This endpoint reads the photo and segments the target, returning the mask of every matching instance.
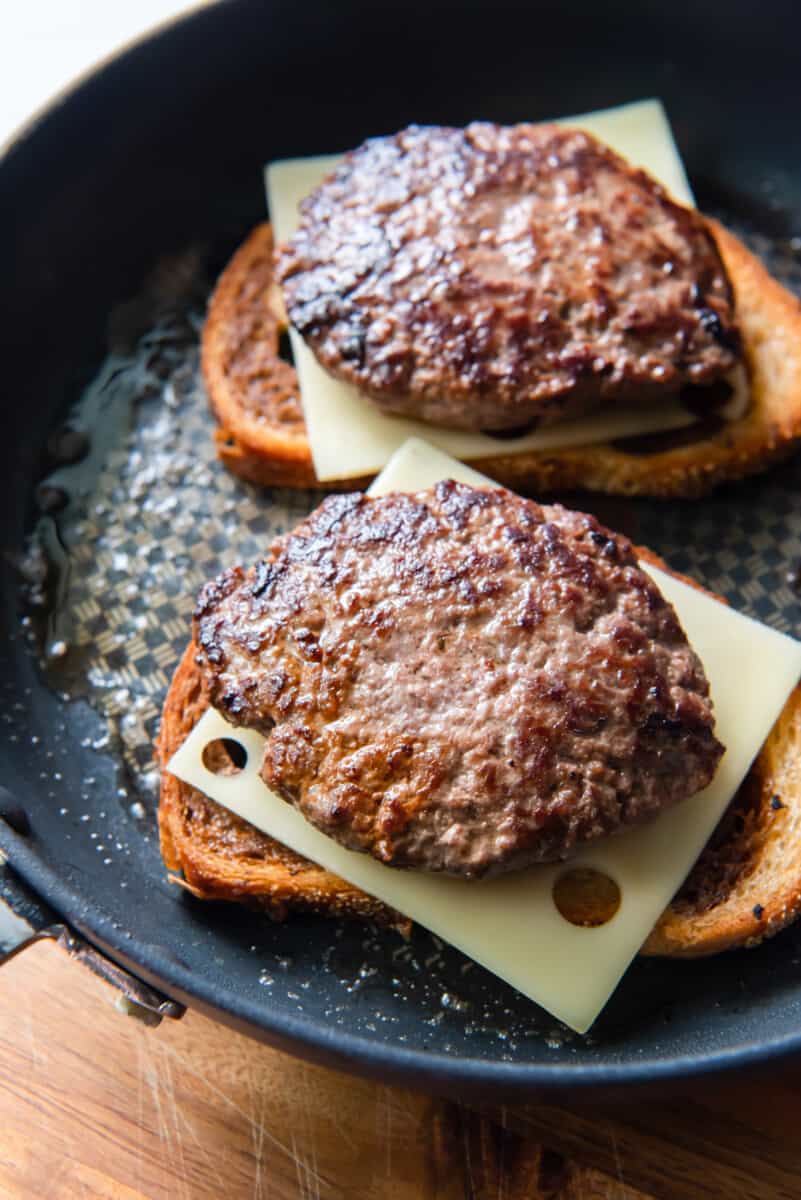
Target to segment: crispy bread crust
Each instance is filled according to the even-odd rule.
[[[740,789],[681,888],[652,931],[640,952],[645,955],[689,958],[707,956],[730,949],[752,947],[786,927],[801,914],[801,682],[791,694]],[[663,560],[643,546],[635,549],[640,560],[668,571],[677,578],[724,604],[728,601],[703,588],[692,579],[671,570]]]
[[[237,251],[222,274],[211,299],[202,342],[202,367],[212,410],[220,426],[215,435],[219,457],[235,473],[248,481],[269,486],[314,487],[318,484],[312,467],[294,368],[279,356],[279,339],[284,323],[274,310],[282,305],[270,300],[273,283],[273,239],[270,225],[259,225]]]
[[[197,898],[243,902],[266,910],[275,919],[283,919],[291,909],[329,916],[367,919],[408,932],[410,922],[365,893],[283,846],[169,773],[164,767],[209,706],[200,670],[195,663],[196,647],[190,642],[175,673],[164,706],[157,750],[162,769],[159,820],[161,854],[170,872],[181,872],[183,877],[172,876]]]
[[[801,914],[801,682],[791,694],[740,789],[678,893],[660,919],[639,953],[646,955],[689,958],[707,956],[730,949],[752,947],[786,927]],[[645,547],[636,548],[640,560],[657,566],[722,603],[728,602],[687,577],[671,570],[664,561]]]
[[[658,922],[641,951],[648,956],[699,957],[742,946],[751,946],[778,932],[801,913],[801,683],[791,696],[738,794],[682,888]],[[294,911],[369,919],[409,932],[410,923],[363,893],[291,852],[163,769],[209,705],[191,642],[177,669],[165,702],[158,748],[162,771],[159,819],[162,855],[174,878],[199,898],[243,902],[264,909],[277,920]],[[665,562],[644,547],[636,547],[639,559],[667,570]],[[689,578],[677,574],[685,582],[699,587]]]
[[[745,946],[750,947],[779,932],[801,914],[801,684],[793,691],[735,800],[684,885],[650,935],[641,952],[648,955],[693,958]]]
[[[734,287],[737,313],[752,383],[752,407],[744,417],[697,441],[654,453],[632,453],[611,444],[474,459],[472,465],[515,490],[526,492],[580,488],[617,494],[696,498],[725,481],[753,474],[790,454],[801,440],[801,303],[769,275],[763,264],[718,222],[708,221]],[[228,468],[246,480],[264,486],[317,487],[300,406],[295,371],[278,355],[278,339],[285,320],[273,277],[273,239],[269,223],[255,229],[228,264],[211,299],[203,339],[202,363],[211,406],[219,424],[216,437],[219,456]],[[326,490],[352,490],[366,486],[365,478],[325,482]]]

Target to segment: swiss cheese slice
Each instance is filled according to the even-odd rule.
[[[458,458],[472,460],[533,450],[543,451],[609,441],[630,436],[681,428],[696,420],[676,401],[662,401],[658,407],[616,406],[614,410],[568,420],[514,439],[498,439],[475,433],[447,429],[383,413],[351,385],[335,379],[324,370],[296,331],[289,331],[312,457],[319,481],[375,474],[408,437],[419,436]],[[681,202],[692,206],[693,199],[663,106],[656,99],[563,120],[559,123],[593,132],[634,164],[645,168]],[[273,162],[265,170],[268,205],[277,241],[285,241],[297,228],[299,204],[341,160],[340,155]]]
[[[655,568],[647,568],[676,609],[687,634],[705,666],[715,704],[718,735],[727,749],[710,787],[641,829],[615,837],[583,851],[567,865],[540,866],[481,882],[390,868],[366,856],[345,849],[307,823],[298,811],[271,792],[258,775],[264,743],[260,734],[231,726],[216,711],[209,710],[169,764],[169,770],[271,836],[395,908],[455,946],[578,1031],[587,1031],[692,865],[741,782],[801,673],[801,644],[730,609]],[[551,892],[561,873],[576,866],[594,867],[614,879],[622,892],[620,908],[608,923],[596,928],[574,927],[559,913]],[[420,490],[448,477],[488,488],[496,484],[421,441],[410,441],[394,456],[371,489],[371,494]],[[206,744],[218,737],[230,737],[246,748],[247,766],[238,776],[218,776],[205,769],[201,755]]]

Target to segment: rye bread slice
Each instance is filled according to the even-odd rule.
[[[801,683],[789,699],[747,777],[692,871],[641,950],[645,955],[696,957],[756,944],[788,925],[801,911]],[[162,856],[173,877],[198,898],[239,902],[261,908],[278,920],[300,911],[335,917],[347,916],[392,926],[407,935],[411,923],[365,893],[291,851],[163,769],[199,719],[209,703],[195,655],[194,643],[190,643],[177,669],[165,702],[158,744],[162,775],[159,817]],[[640,559],[666,569],[663,561],[645,548],[637,548]],[[582,895],[588,923],[593,924],[593,899]],[[598,895],[597,908],[603,910],[606,898]]]
[[[681,445],[684,435],[649,439],[555,450],[496,455],[471,461],[471,465],[514,490],[533,493],[576,488],[618,494],[663,497],[698,497],[721,483],[750,475],[789,455],[801,441],[801,302],[771,277],[760,260],[718,222],[708,221],[731,279],[751,384],[751,406],[745,415]],[[257,226],[227,265],[211,298],[203,337],[202,364],[210,404],[219,426],[215,436],[220,458],[231,471],[256,485],[318,488],[305,431],[295,368],[279,354],[280,336],[287,326],[279,289],[273,279],[273,237],[269,223]],[[326,490],[354,490],[366,486],[367,479],[325,481]]]

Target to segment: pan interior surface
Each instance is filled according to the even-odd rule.
[[[632,4],[619,31],[593,6],[498,6],[432,10],[413,4],[393,19],[365,6],[228,4],[203,11],[135,49],[93,78],[10,149],[0,168],[0,248],[7,270],[2,323],[5,375],[0,450],[3,640],[0,649],[3,784],[26,808],[33,832],[9,857],[68,918],[149,976],[309,1055],[337,1041],[354,1065],[443,1084],[451,1068],[481,1087],[641,1079],[744,1058],[800,1037],[799,933],[793,929],[758,950],[695,963],[637,961],[589,1037],[574,1036],[503,984],[420,930],[407,945],[392,933],[306,917],[278,923],[234,906],[197,904],[167,882],[157,845],[152,742],[167,681],[185,643],[198,584],[225,566],[251,558],[319,502],[319,493],[259,492],[233,480],[215,460],[198,366],[198,336],[208,289],[236,243],[263,215],[260,168],[267,159],[338,149],[411,122],[536,119],[660,94],[667,106],[701,206],[740,232],[787,285],[801,292],[799,136],[788,99],[798,88],[788,36],[754,27],[751,6],[730,5],[724,29],[710,15]],[[796,636],[801,628],[801,602],[793,584],[801,556],[801,465],[795,462],[700,502],[667,504],[571,497],[758,618]],[[782,5],[788,30],[800,25],[792,7]],[[30,553],[34,529],[45,554]]]

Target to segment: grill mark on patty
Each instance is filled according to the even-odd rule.
[[[479,875],[567,857],[583,844],[654,816],[709,783],[723,749],[714,736],[707,681],[670,605],[637,564],[630,543],[587,515],[522,499],[510,493],[447,482],[415,495],[330,497],[292,533],[276,541],[264,562],[230,571],[203,589],[195,613],[195,635],[212,702],[235,723],[255,728],[267,737],[262,773],[266,781],[325,833],[394,865]]]
[[[711,383],[733,367],[741,354],[731,288],[713,238],[699,214],[675,204],[658,184],[587,134],[550,125],[504,127],[476,122],[465,129],[411,127],[392,137],[369,140],[356,150],[302,203],[300,229],[279,251],[277,265],[289,316],[326,370],[355,385],[386,410],[442,424],[504,435],[623,398],[655,401],[687,384]]]

